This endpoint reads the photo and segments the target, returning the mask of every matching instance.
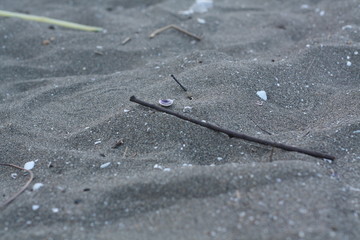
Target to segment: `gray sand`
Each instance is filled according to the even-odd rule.
[[[35,160],[34,181],[26,191],[0,212],[0,239],[306,239],[360,239],[360,164],[360,4],[358,0],[313,0],[291,1],[215,0],[214,7],[205,13],[196,13],[189,17],[178,14],[192,5],[192,0],[181,1],[169,0],[137,1],[133,0],[49,1],[42,0],[24,1],[1,0],[0,9],[46,16],[105,28],[107,32],[93,33],[67,29],[56,26],[52,30],[48,24],[0,17],[0,163],[12,163],[20,166]],[[302,154],[289,152],[236,139],[130,102],[131,95],[151,103],[157,103],[160,98],[176,99],[171,110],[245,134],[334,155],[337,159],[332,163]],[[0,201],[4,202],[25,183],[26,177],[20,171],[7,167],[0,167]],[[148,37],[151,32],[169,24],[175,24],[203,37],[200,42],[175,30],[167,30],[152,39]],[[188,99],[185,92],[170,78],[173,73],[191,93],[194,99]],[[256,93],[264,89],[269,99],[262,103]],[[43,188],[32,190],[34,183],[44,183]],[[115,150],[112,146],[121,139],[125,142]],[[192,107],[191,112],[183,113],[184,106]],[[50,44],[43,46],[42,41],[51,39]],[[122,46],[122,41],[128,37],[132,39]],[[11,173],[18,173],[16,179],[11,178]],[[106,162],[111,164],[104,168],[99,167]]]

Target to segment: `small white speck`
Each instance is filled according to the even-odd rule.
[[[325,15],[325,11],[323,10],[322,9],[319,13],[320,16],[324,16]]]
[[[301,9],[308,9],[309,7],[310,6],[306,4],[302,4],[304,5],[301,5]]]
[[[181,166],[186,167],[192,167],[192,164],[189,164],[185,163]]]
[[[130,112],[130,110],[126,109],[122,110],[124,111],[124,113]]]
[[[306,46],[307,48],[311,48],[309,47],[312,45],[308,44]]]
[[[33,190],[36,191],[40,189],[40,188],[44,186],[44,184],[42,183],[35,183],[33,186]]]
[[[198,23],[203,24],[205,24],[206,23],[205,19],[199,18],[197,18]]]
[[[14,179],[18,178],[17,177],[17,173],[11,173],[11,177]]]
[[[219,161],[222,161],[224,159],[221,157],[217,157],[218,162]]]
[[[41,207],[38,205],[32,205],[32,210],[35,211],[39,209]]]
[[[169,168],[164,168],[163,171],[171,171],[171,169]]]
[[[308,212],[307,209],[303,208],[300,208],[299,211],[301,214],[306,214]]]
[[[346,25],[342,27],[342,30],[351,29],[354,27],[351,25]]]
[[[356,52],[355,50],[354,55],[358,55],[359,54],[357,50]]]
[[[59,209],[57,208],[52,208],[52,212],[54,213],[58,213],[59,211]]]
[[[35,167],[35,162],[34,161],[30,161],[26,163],[25,162],[24,169],[29,170],[33,169],[34,165]]]
[[[360,130],[356,130],[354,131],[352,132],[354,133],[360,133]]]
[[[97,49],[103,49],[103,46],[96,46]]]
[[[101,140],[99,140],[94,143],[96,145],[97,145],[101,143]]]
[[[108,167],[111,163],[112,162],[108,162],[103,164],[99,167],[102,169]]]
[[[353,64],[349,61],[347,61],[346,65],[347,63],[347,67],[348,65],[349,67]]]
[[[348,61],[350,58],[350,56],[347,56]]]
[[[163,169],[163,167],[161,165],[157,164],[155,164],[153,168],[156,169],[164,170]]]

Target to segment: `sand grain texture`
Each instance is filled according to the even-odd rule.
[[[360,155],[360,3],[356,0],[316,0],[288,1],[232,0],[216,1],[208,12],[187,17],[177,13],[188,8],[194,1],[157,0],[147,1],[122,0],[62,1],[19,1],[1,0],[0,9],[40,15],[105,28],[105,33],[90,33],[11,18],[0,18],[0,162],[22,166],[29,161],[35,161],[33,184],[44,183],[43,187],[35,191],[30,188],[0,212],[0,239],[313,239],[359,239]],[[239,140],[149,109],[128,101],[132,95],[153,104],[162,98],[176,99],[172,110],[248,135],[336,155],[337,159],[333,164],[301,154],[274,149],[271,157],[271,148]],[[26,178],[19,170],[16,180],[10,176],[16,170],[0,167],[0,199],[2,203],[26,182]],[[175,24],[203,38],[200,42],[173,29],[168,30],[151,39],[147,36],[152,32],[169,24]],[[188,99],[185,92],[170,78],[171,73],[191,92],[193,99]],[[266,90],[268,100],[259,105],[260,98],[255,93],[261,90]],[[124,143],[116,148],[111,147],[121,139]],[[183,113],[184,106],[192,107],[191,112]],[[132,40],[121,44],[128,36]],[[109,167],[99,167],[110,161]],[[40,205],[36,211],[32,209],[33,205]]]

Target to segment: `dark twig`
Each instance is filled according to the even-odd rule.
[[[130,97],[130,101],[137,103],[141,105],[146,106],[159,111],[164,112],[182,119],[216,131],[224,133],[231,138],[233,137],[249,141],[282,149],[288,151],[292,151],[301,153],[309,155],[317,158],[333,160],[336,158],[330,155],[314,151],[291,146],[280,143],[260,139],[243,134],[224,129],[212,124],[205,122],[200,121],[189,117],[158,106],[154,105],[138,99],[134,96]]]
[[[176,84],[177,82],[179,86],[186,92],[187,90],[175,77],[173,74],[169,75],[176,81]]]
[[[124,142],[124,140],[122,139],[118,140],[112,147],[114,149],[115,149],[121,146]]]
[[[29,179],[23,187],[16,193],[6,201],[2,204],[0,205],[0,209],[4,208],[16,198],[27,188],[32,181],[34,176],[33,177],[33,172],[24,168],[11,164],[4,163],[0,163],[0,166],[6,166],[15,168],[28,172],[30,174],[30,178]]]

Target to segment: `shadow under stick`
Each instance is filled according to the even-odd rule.
[[[270,141],[257,138],[240,133],[235,132],[230,130],[224,129],[212,124],[198,120],[192,118],[172,111],[146,102],[136,98],[135,96],[131,96],[130,101],[134,102],[147,107],[175,116],[179,118],[199,125],[213,130],[224,133],[231,138],[237,138],[257,143],[282,149],[288,151],[292,151],[297,152],[308,155],[318,158],[324,159],[335,160],[335,157],[327,154],[310,150],[304,149],[297,147],[287,145],[280,143]]]

